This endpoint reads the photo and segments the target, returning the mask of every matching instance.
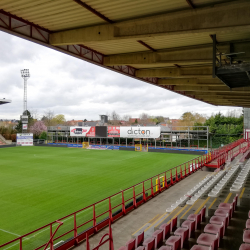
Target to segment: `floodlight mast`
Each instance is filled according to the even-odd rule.
[[[21,71],[21,76],[24,80],[24,93],[23,108],[23,114],[25,113],[26,116],[27,114],[27,81],[30,77],[29,69],[24,69],[22,70]]]

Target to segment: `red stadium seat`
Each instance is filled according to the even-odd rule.
[[[250,245],[250,230],[245,230],[243,236],[243,240],[245,243],[249,243]]]
[[[218,216],[212,216],[209,221],[209,223],[218,225],[222,225],[224,226],[224,230],[223,235],[225,234],[226,224],[227,226],[226,222],[227,224],[227,218]]]
[[[172,250],[172,247],[170,246],[162,246],[157,250]]]
[[[158,248],[162,246],[163,240],[163,230],[159,229],[161,230],[157,230],[153,233],[152,237],[155,238],[155,248]]]
[[[185,229],[185,227],[189,229],[189,237],[190,239],[192,234],[195,230],[195,221],[192,221],[186,220],[182,223],[181,227],[184,227]]]
[[[118,249],[119,250],[127,250],[127,247],[125,246],[123,246]]]
[[[148,238],[143,242],[143,246],[145,246],[145,250],[154,250],[155,248],[155,238],[151,237],[149,238]]]
[[[165,223],[161,225],[159,229],[162,229],[163,231],[163,238],[164,240],[170,236],[170,234],[171,224]]]
[[[179,236],[170,236],[165,243],[167,245],[172,247],[172,250],[181,250],[181,237]]]
[[[197,242],[198,244],[207,246],[211,246],[213,250],[217,250],[219,246],[218,234],[216,235],[209,234],[205,233],[203,233],[198,237]]]
[[[210,247],[198,245],[194,245],[190,250],[212,250],[212,249],[211,245]]]
[[[144,246],[140,246],[135,249],[136,250],[145,250],[145,247]]]
[[[238,249],[241,250],[250,250],[250,244],[241,244],[240,248]]]
[[[189,234],[189,229],[187,228],[183,228],[179,227],[174,233],[175,236],[181,236],[181,247],[182,249],[184,244],[187,240],[188,242]]]
[[[138,236],[137,234],[136,241],[136,247],[139,248],[137,247],[142,246],[144,239],[144,231],[142,231]]]
[[[213,224],[207,224],[204,229],[204,232],[207,233],[216,234],[218,233],[220,238],[223,238],[224,234],[224,228],[223,224],[219,225]]]
[[[250,220],[249,218],[246,222],[246,228],[249,229],[250,229]]]
[[[205,222],[203,221],[205,221],[206,211],[206,206],[204,206],[201,210],[200,212],[201,216],[201,221]]]
[[[201,214],[200,213],[198,214],[190,214],[187,219],[187,220],[194,221],[195,221],[195,230],[197,230],[197,227],[200,225],[201,221]]]
[[[135,238],[130,240],[126,243],[127,250],[135,250],[136,246],[136,239]]]
[[[227,219],[226,226],[230,225],[229,224],[229,214],[227,210],[222,209],[219,209],[215,210],[214,216],[215,215],[216,216],[225,217]]]
[[[172,219],[171,222],[171,232],[175,232],[174,231],[177,227],[177,218],[179,217],[176,217]]]

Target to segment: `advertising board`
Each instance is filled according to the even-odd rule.
[[[81,137],[95,137],[95,127],[70,127],[70,136]]]
[[[108,126],[108,137],[120,137],[120,127],[118,126]]]
[[[156,138],[160,137],[160,127],[130,127],[126,126],[128,127],[120,127],[120,137],[129,138]]]
[[[19,134],[18,132],[17,137],[17,145],[20,146],[33,146],[33,133],[25,133]]]

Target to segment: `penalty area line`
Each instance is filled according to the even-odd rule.
[[[14,235],[20,237],[21,235],[16,234],[3,229],[0,229],[0,231],[2,231],[6,233]]]

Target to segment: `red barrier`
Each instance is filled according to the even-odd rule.
[[[195,172],[211,160],[218,159],[220,162],[225,160],[228,152],[246,141],[242,139],[221,148],[213,151],[208,155],[203,155],[169,170],[152,177],[93,204],[81,209],[58,220],[50,223],[31,232],[17,238],[0,246],[0,249],[7,246],[12,250],[12,245],[17,247],[14,249],[32,249],[36,250],[44,248],[47,246],[48,242],[57,244],[64,240],[64,244],[58,245],[57,250],[65,250],[72,247],[85,239],[88,241],[89,236],[99,231],[103,228],[142,204],[146,202],[161,192],[167,189],[183,179],[187,176]],[[249,141],[246,147],[239,147],[238,153],[245,150],[250,147]],[[44,235],[44,240],[38,239],[37,242],[34,236],[35,235],[41,234],[41,239]],[[52,232],[53,227],[58,226],[59,221],[61,223],[54,234]],[[164,176],[164,185],[161,185],[162,183],[160,176]],[[47,238],[48,232],[50,232],[50,237]],[[159,179],[158,184],[156,184],[156,179]],[[28,242],[34,240],[35,242],[30,243]],[[156,190],[156,185],[160,186]],[[49,249],[53,249],[52,245]],[[68,220],[73,220],[67,223]],[[42,234],[47,231],[45,235]]]

